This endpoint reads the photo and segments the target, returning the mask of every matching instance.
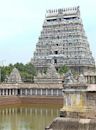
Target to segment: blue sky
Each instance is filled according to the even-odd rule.
[[[88,40],[89,41],[91,50],[93,54],[94,58],[96,58],[96,38],[95,40],[96,34],[96,0],[1,0],[0,3],[0,63],[1,65],[3,60],[3,64],[6,64],[20,62],[26,63],[29,62],[32,56],[35,49],[36,43],[38,42],[38,38],[42,29],[42,25],[45,17],[46,10],[49,9],[65,8],[67,7],[80,6],[81,15]]]

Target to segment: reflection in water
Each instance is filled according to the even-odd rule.
[[[59,108],[46,108],[42,107],[44,108],[30,106],[24,107],[26,106],[19,106],[21,107],[0,108],[0,130],[44,130],[44,129],[53,119],[59,115]]]

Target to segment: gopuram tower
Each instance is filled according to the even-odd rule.
[[[92,53],[90,50],[89,44],[87,39],[80,14],[79,6],[77,7],[61,9],[51,10],[46,11],[45,19],[43,25],[42,29],[41,34],[36,45],[36,50],[34,53],[34,55],[31,61],[31,63],[35,65],[38,71],[46,69],[49,65],[50,64],[54,64],[57,70],[60,66],[64,65],[68,66],[71,70],[75,70],[75,71],[83,73],[87,71],[91,71],[94,70],[95,63],[93,57],[92,58]]]

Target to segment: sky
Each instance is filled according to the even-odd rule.
[[[42,29],[42,26],[44,21],[46,10],[51,9],[65,8],[69,7],[80,6],[81,17],[83,21],[84,28],[90,45],[90,48],[92,52],[94,58],[96,59],[96,38],[95,40],[96,34],[96,0],[0,0],[0,65],[7,65],[11,63],[14,64],[17,62],[28,63],[33,56],[33,54],[36,48],[36,43],[38,42],[38,38]]]

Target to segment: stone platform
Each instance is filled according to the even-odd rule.
[[[66,118],[56,117],[58,118],[54,119],[51,125],[45,128],[45,130],[96,130],[96,119],[95,118],[93,119],[84,119],[76,118],[78,119],[74,118]]]

